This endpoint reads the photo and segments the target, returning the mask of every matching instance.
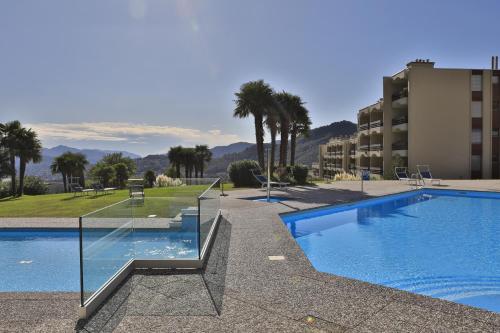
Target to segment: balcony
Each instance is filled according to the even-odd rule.
[[[362,123],[364,124],[359,124],[358,129],[360,131],[368,130],[370,127],[370,123]]]
[[[399,141],[392,144],[392,154],[393,156],[398,155],[402,157],[407,157],[408,153],[408,143],[405,141]]]
[[[375,128],[379,128],[383,126],[383,120],[377,120],[370,122],[370,128],[374,129]]]
[[[392,128],[393,132],[397,132],[401,131],[404,132],[408,130],[408,117],[406,116],[399,116],[401,117],[397,117],[392,120]]]
[[[395,108],[402,108],[407,107],[408,103],[408,90],[407,88],[403,88],[401,91],[392,95],[392,107]]]
[[[370,145],[368,144],[362,144],[359,146],[359,150],[362,151],[366,151],[370,150]]]
[[[381,143],[371,143],[369,147],[369,150],[372,151],[378,151],[383,150],[383,144]]]

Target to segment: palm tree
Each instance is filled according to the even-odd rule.
[[[204,170],[205,162],[207,163],[211,161],[212,156],[212,152],[209,149],[207,145],[197,145],[195,148],[197,162],[198,166],[197,169],[198,169],[200,173],[200,177],[203,178],[204,176]]]
[[[2,140],[4,136],[5,125],[1,123],[0,124],[0,179],[7,175],[10,175],[10,168],[9,157],[7,149],[2,145],[1,146]]]
[[[193,148],[183,148],[182,151],[181,155],[182,165],[184,165],[185,171],[184,176],[185,174],[185,178],[192,178],[192,172],[194,167],[195,161],[195,149]]]
[[[85,171],[86,167],[89,163],[85,155],[81,153],[72,153],[70,152],[66,155],[69,160],[69,168],[72,176],[74,176],[78,177],[80,185],[83,187],[85,186]]]
[[[278,124],[280,135],[280,142],[279,165],[281,168],[286,166],[288,150],[288,141],[290,129],[290,118],[293,112],[296,98],[297,97],[289,93],[283,91],[276,94],[275,98],[278,104]]]
[[[266,112],[266,116],[265,123],[269,131],[271,140],[271,152],[270,157],[271,173],[274,168],[275,155],[276,141],[276,136],[278,131],[279,111],[278,107],[273,107],[275,108],[271,108]]]
[[[55,174],[60,173],[62,176],[64,191],[65,192],[67,192],[67,176],[69,175],[70,171],[69,164],[67,159],[65,155],[66,153],[63,154],[55,158],[54,159],[50,167],[52,174]]]
[[[275,102],[272,88],[262,80],[246,82],[240,87],[240,91],[235,93],[236,98],[235,103],[236,105],[233,116],[240,118],[246,118],[253,114],[254,120],[255,132],[257,149],[258,161],[261,168],[264,169],[264,134],[263,121],[266,113],[275,106]]]
[[[303,106],[304,102],[301,101],[299,96],[300,106],[295,111],[291,118],[290,137],[290,165],[294,166],[295,162],[295,153],[297,136],[301,135],[308,136],[310,130],[311,122],[309,115],[309,111]]]
[[[84,154],[80,153],[65,152],[59,156],[54,159],[51,165],[51,170],[53,174],[61,173],[63,181],[64,191],[66,192],[68,191],[67,184],[68,177],[73,176],[80,178],[80,185],[84,187],[84,177],[85,169],[89,162]]]
[[[11,195],[14,196],[16,195],[16,170],[15,165],[16,157],[18,153],[19,143],[19,134],[22,127],[20,122],[16,120],[7,123],[2,126],[2,131],[3,135],[0,143],[4,148],[7,152],[10,166],[9,167],[11,178]]]
[[[26,167],[29,162],[38,163],[42,160],[42,147],[41,143],[36,134],[32,129],[28,129],[22,128],[18,134],[18,144],[19,168],[19,191],[18,195],[21,196],[24,194],[24,182]]]
[[[174,165],[176,174],[176,178],[180,178],[181,177],[181,173],[180,169],[182,162],[182,155],[183,147],[181,146],[177,146],[175,147],[171,147],[168,153],[168,158],[171,164]]]

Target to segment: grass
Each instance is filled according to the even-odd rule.
[[[111,194],[107,194],[80,196],[75,197],[72,193],[52,194],[33,196],[25,195],[19,198],[13,198],[11,197],[0,199],[0,217],[78,217],[123,200],[129,197],[128,190],[118,190]],[[196,197],[202,193],[207,187],[207,185],[194,185],[190,186],[145,189],[146,198],[164,198],[164,200],[156,200],[147,202],[148,205],[161,206],[164,211],[163,215],[176,206],[196,203]],[[224,191],[233,189],[232,184],[224,184]],[[137,212],[139,212],[148,207],[144,207]],[[161,208],[155,208],[156,211]]]

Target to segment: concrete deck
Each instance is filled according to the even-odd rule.
[[[454,303],[318,272],[313,268],[277,214],[324,205],[351,201],[409,190],[410,186],[390,181],[365,182],[364,193],[360,192],[359,182],[342,182],[314,187],[296,187],[284,192],[273,191],[273,195],[288,196],[292,199],[281,203],[270,204],[240,199],[265,194],[262,190],[231,191],[223,200],[223,217],[206,268],[187,275],[179,271],[140,271],[128,278],[122,285],[89,320],[76,323],[76,300],[74,294],[64,295],[66,303],[56,304],[64,296],[39,294],[28,298],[27,294],[0,294],[0,313],[11,314],[0,319],[0,331],[28,331],[133,332],[153,332],[204,331],[209,332],[262,331],[398,332],[500,332],[500,315]],[[500,181],[443,181],[448,188],[500,191]],[[284,256],[284,260],[269,260],[269,256]]]

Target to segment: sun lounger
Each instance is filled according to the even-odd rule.
[[[260,183],[261,187],[262,188],[266,188],[268,183],[268,181],[267,177],[263,175],[252,170],[252,174],[256,180]],[[286,188],[289,184],[290,183],[282,182],[269,181],[269,184],[272,188],[273,186],[281,188]]]
[[[87,194],[91,192],[94,192],[94,189],[85,189],[81,186],[77,185],[71,185],[71,193],[72,191],[75,197],[79,192],[82,195]]]
[[[395,169],[394,171],[397,178],[400,181],[406,182],[408,185],[412,185],[417,186],[418,184],[418,178],[414,177],[410,177],[408,174],[407,168],[405,167],[395,167]]]
[[[418,173],[424,184],[425,186],[425,182],[429,182],[432,185],[440,185],[441,183],[441,179],[433,178],[432,174],[431,173],[429,165],[417,165],[417,167]]]

